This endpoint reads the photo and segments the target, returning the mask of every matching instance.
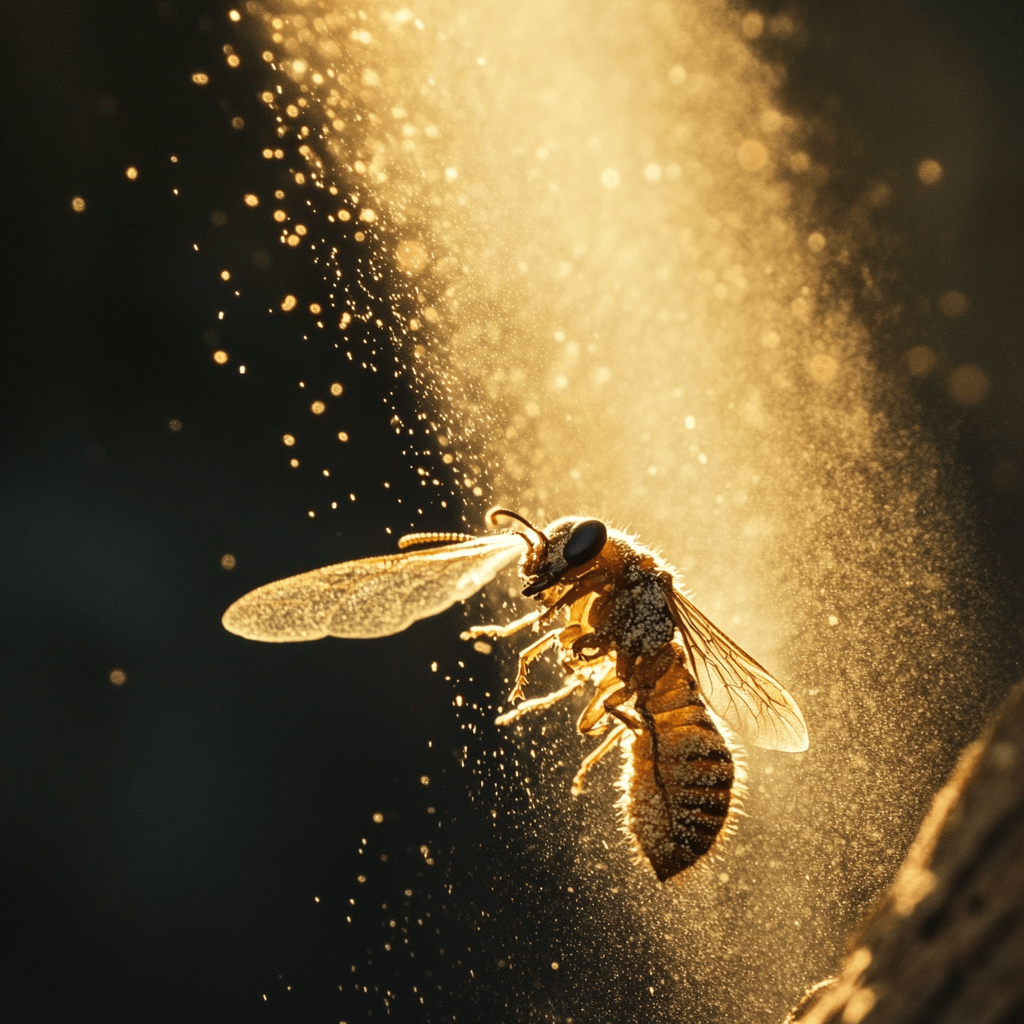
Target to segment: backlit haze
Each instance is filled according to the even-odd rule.
[[[629,858],[615,822],[614,764],[595,773],[586,804],[587,835],[570,870],[550,883],[573,893],[573,946],[548,977],[502,977],[522,1021],[557,1001],[566,1018],[603,1021],[620,976],[651,975],[650,1002],[635,1020],[779,1020],[804,986],[833,972],[847,932],[901,860],[949,758],[967,738],[956,720],[990,697],[978,592],[956,502],[904,395],[872,366],[870,334],[852,310],[858,301],[886,302],[874,284],[871,258],[854,228],[814,220],[814,190],[829,174],[808,155],[809,128],[779,106],[779,70],[756,56],[760,41],[793,35],[795,24],[715,3],[425,2],[405,8],[370,1],[360,4],[297,2],[242,8],[240,18],[267,65],[264,101],[280,142],[263,155],[289,169],[291,185],[259,200],[292,247],[307,246],[334,294],[312,341],[368,361],[416,397],[440,482],[465,509],[465,529],[479,531],[484,509],[499,502],[542,524],[566,513],[597,516],[634,533],[682,572],[701,609],[780,677],[805,711],[812,744],[803,756],[752,751],[746,813],[722,861],[677,885],[661,887]],[[545,846],[567,813],[572,764],[554,780],[534,763],[579,758],[567,708],[518,724],[500,757],[471,729],[468,757],[496,802],[514,844]],[[885,194],[867,193],[842,224],[866,224]],[[554,685],[554,674],[536,669],[533,696]],[[527,808],[518,797],[531,770],[539,774]],[[489,929],[483,919],[474,940],[486,949]]]

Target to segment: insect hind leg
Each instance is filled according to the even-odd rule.
[[[571,790],[572,796],[578,796],[582,791],[584,781],[591,768],[610,750],[621,741],[628,730],[626,725],[620,723],[584,758],[573,780]]]
[[[597,681],[594,695],[580,716],[577,722],[577,728],[581,733],[586,734],[592,731],[599,721],[623,700],[627,700],[630,695],[626,693],[618,702],[612,698],[618,696],[617,691],[622,691],[626,685],[612,673],[608,673],[605,677]]]

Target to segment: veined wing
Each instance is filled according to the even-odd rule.
[[[749,741],[763,748],[794,752],[807,750],[809,742],[805,721],[796,701],[764,668],[730,639],[677,590],[673,590],[668,600],[693,672],[702,695],[712,710]]]
[[[477,592],[523,552],[522,538],[512,534],[495,534],[453,544],[332,565],[262,586],[235,601],[221,619],[226,630],[248,639],[273,642],[306,641],[328,636],[351,638],[373,638],[400,632],[417,620],[434,615]]]

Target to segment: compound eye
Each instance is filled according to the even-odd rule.
[[[578,567],[595,557],[603,548],[607,539],[607,529],[601,521],[595,520],[584,520],[574,527],[562,550],[562,557],[567,563],[569,567]]]

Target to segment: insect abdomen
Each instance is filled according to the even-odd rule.
[[[634,736],[631,751],[631,772],[627,783],[626,824],[662,882],[691,866],[712,848],[728,817],[735,771],[732,753],[707,712],[682,664],[659,678],[653,691],[637,693],[636,707],[646,726]]]

